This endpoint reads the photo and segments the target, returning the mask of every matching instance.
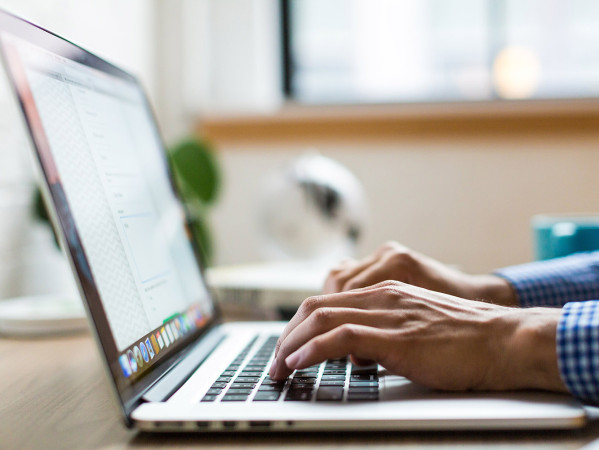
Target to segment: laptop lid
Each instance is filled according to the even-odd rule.
[[[45,198],[52,206],[55,225],[75,274],[109,373],[116,389],[126,418],[146,389],[187,353],[191,344],[215,322],[218,314],[204,281],[194,245],[186,223],[184,210],[175,188],[157,126],[146,97],[139,83],[133,76],[62,38],[0,10],[0,49],[9,80],[17,96],[45,182]]]

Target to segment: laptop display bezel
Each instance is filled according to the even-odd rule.
[[[18,102],[30,139],[35,162],[41,173],[40,180],[43,195],[60,242],[73,271],[90,320],[91,327],[101,351],[102,359],[119,402],[126,423],[130,425],[129,415],[140,402],[145,391],[168,371],[191,350],[192,344],[221,321],[221,312],[215,299],[209,294],[213,307],[213,314],[204,326],[188,335],[177,348],[173,348],[168,356],[159,361],[138,380],[131,383],[123,383],[122,374],[118,359],[119,353],[116,346],[85,251],[60,183],[50,180],[44,158],[48,158],[49,145],[44,132],[34,128],[31,122],[31,113],[22,96],[17,78],[7,54],[7,49],[2,35],[7,34],[17,37],[45,50],[137,85],[143,93],[145,107],[152,121],[157,138],[161,145],[164,164],[173,192],[181,206],[185,207],[169,164],[166,151],[153,110],[143,89],[136,77],[69,41],[51,32],[0,9],[0,53],[10,86]],[[199,274],[203,277],[204,268],[201,262],[199,244],[190,238]],[[191,225],[185,222],[185,226],[189,231]]]

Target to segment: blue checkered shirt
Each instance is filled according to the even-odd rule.
[[[508,280],[514,287],[521,307],[545,306],[562,307],[562,313],[557,330],[557,343],[558,366],[564,383],[573,395],[585,401],[599,402],[599,252],[578,253],[567,257],[514,266],[498,270],[496,274]]]

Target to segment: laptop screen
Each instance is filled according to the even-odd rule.
[[[21,103],[66,241],[114,378],[120,390],[132,385],[203,329],[214,315],[211,298],[204,283],[185,222],[185,213],[174,191],[161,141],[144,93],[134,78],[74,45],[23,22],[34,34],[30,36],[1,27],[0,38],[5,62]]]

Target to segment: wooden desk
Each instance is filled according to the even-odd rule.
[[[18,339],[0,338],[0,449],[71,448],[175,447],[230,448],[334,448],[363,448],[367,446],[382,448],[397,446],[408,448],[464,447],[475,448],[479,447],[552,448],[576,449],[599,437],[599,421],[593,422],[583,430],[573,431],[512,432],[374,433],[320,433],[216,435],[185,434],[169,435],[146,434],[127,429],[121,422],[107,386],[94,343],[88,334],[48,339]]]

